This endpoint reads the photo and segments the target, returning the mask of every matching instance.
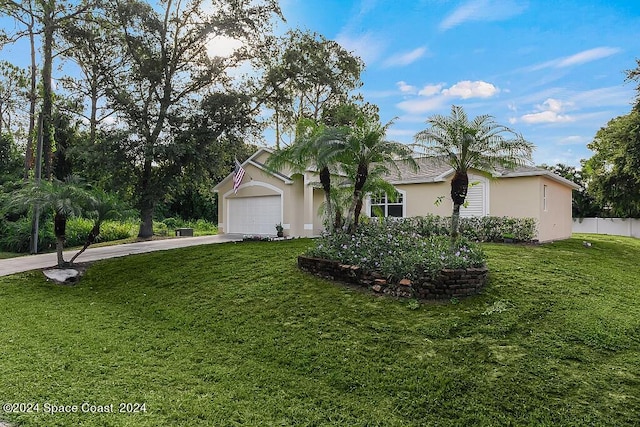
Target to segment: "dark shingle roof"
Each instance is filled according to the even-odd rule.
[[[413,171],[408,164],[402,162],[398,162],[399,174],[394,167],[386,177],[389,182],[396,185],[401,184],[440,182],[445,181],[449,174],[454,172],[450,166],[437,158],[431,157],[423,157],[415,160],[419,167],[418,171]],[[509,169],[497,166],[493,171],[487,171],[497,178],[509,178],[525,176],[546,176],[554,180],[574,188],[579,188],[576,184],[546,169],[529,166],[519,166],[513,169]]]

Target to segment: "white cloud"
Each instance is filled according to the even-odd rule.
[[[514,0],[469,0],[457,8],[440,23],[439,28],[441,31],[445,31],[467,22],[476,21],[496,21],[505,20],[521,13],[527,6]]]
[[[336,41],[346,50],[353,53],[358,56],[367,64],[375,62],[380,56],[387,44],[377,36],[371,32],[365,33],[355,36],[342,32],[336,37]]]
[[[564,111],[568,107],[572,107],[574,103],[570,102],[564,102],[553,98],[549,98],[543,102],[543,104],[537,106],[538,109],[542,111],[550,111],[558,113]]]
[[[544,112],[533,113],[524,115],[519,119],[523,122],[530,124],[550,123],[567,122],[574,121],[571,117],[567,115],[562,115],[552,111],[542,111]]]
[[[497,94],[500,90],[492,84],[482,81],[461,81],[452,86],[448,89],[444,89],[442,93],[447,96],[458,97],[463,99],[474,98],[488,98]]]
[[[424,96],[432,96],[440,93],[442,89],[443,85],[444,84],[438,84],[436,85],[427,85],[422,88],[418,93],[419,95]]]
[[[444,84],[432,84],[424,86],[418,93],[419,97],[400,102],[397,107],[411,114],[418,114],[437,110],[446,104],[450,102],[451,98],[469,99],[470,98],[488,98],[493,96],[501,91],[492,84],[482,81],[461,81],[446,89],[443,89]],[[415,87],[408,85],[405,81],[397,82],[398,87],[406,94],[415,94]]]
[[[536,106],[537,112],[526,114],[521,116],[520,120],[525,123],[531,124],[554,123],[571,122],[575,120],[573,117],[562,113],[568,108],[574,107],[572,102],[564,102],[553,98],[549,98],[541,104]]]
[[[408,65],[416,61],[422,57],[427,53],[427,47],[420,47],[408,52],[394,55],[385,61],[384,64],[385,67],[404,66]]]
[[[396,83],[396,84],[401,92],[407,94],[415,94],[416,92],[416,87],[408,84],[404,81],[400,81]]]
[[[603,47],[599,47],[579,52],[569,56],[559,58],[535,65],[526,69],[529,71],[536,71],[548,68],[563,68],[586,63],[605,58],[621,52],[621,48]]]

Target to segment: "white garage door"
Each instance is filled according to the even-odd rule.
[[[264,196],[260,197],[252,197],[228,199],[229,208],[228,225],[228,229],[227,233],[250,234],[276,234],[276,224],[281,223],[281,196]]]

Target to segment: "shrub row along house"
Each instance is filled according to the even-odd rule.
[[[267,148],[261,148],[242,164],[245,174],[238,188],[233,188],[233,172],[213,188],[218,194],[219,233],[240,234],[274,235],[276,224],[282,224],[286,236],[297,237],[310,237],[319,235],[324,229],[322,216],[318,213],[324,200],[323,191],[315,185],[319,180],[317,172],[310,169],[301,174],[285,169],[273,172],[264,165],[273,151]],[[478,172],[470,174],[466,207],[461,208],[461,216],[492,216],[536,219],[537,225],[537,239],[541,242],[570,238],[572,231],[572,190],[579,188],[576,184],[545,169],[522,166],[512,170],[502,169],[489,171],[493,179],[487,178]],[[379,215],[401,217],[412,217],[433,214],[443,216],[451,216],[450,182],[454,171],[448,166],[440,163],[431,158],[417,159],[419,170],[415,172],[401,166],[399,173],[391,175],[386,178],[399,191],[396,200],[388,200],[386,196],[366,198],[363,212],[370,216]]]

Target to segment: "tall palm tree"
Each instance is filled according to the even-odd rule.
[[[418,167],[413,157],[414,152],[411,148],[403,144],[386,140],[385,138],[388,128],[393,124],[393,120],[383,125],[376,119],[364,115],[358,119],[345,136],[344,147],[340,159],[347,169],[352,169],[354,179],[352,200],[343,229],[353,233],[357,227],[366,191],[366,185],[370,175],[374,169],[376,177],[388,173],[393,169],[399,172],[398,163],[406,163],[413,169],[417,171]]]
[[[480,115],[470,121],[462,107],[453,105],[450,116],[433,115],[426,122],[430,127],[415,135],[415,140],[423,145],[426,155],[433,156],[440,161],[449,165],[455,172],[451,184],[451,196],[453,203],[453,209],[451,225],[451,239],[455,240],[458,236],[458,229],[460,213],[460,208],[465,202],[469,184],[468,173],[469,169],[474,169],[489,176],[492,170],[497,166],[511,168],[531,162],[534,145],[527,141],[518,133],[503,125],[497,124],[491,115]]]
[[[333,232],[333,200],[331,192],[331,176],[337,165],[337,160],[343,149],[341,136],[344,132],[339,128],[329,127],[323,124],[317,124],[314,120],[302,118],[298,123],[296,131],[296,138],[293,144],[283,149],[275,151],[265,163],[270,170],[277,171],[286,166],[299,173],[304,173],[309,167],[315,167],[319,174],[320,183],[325,196],[326,211],[328,231]]]

